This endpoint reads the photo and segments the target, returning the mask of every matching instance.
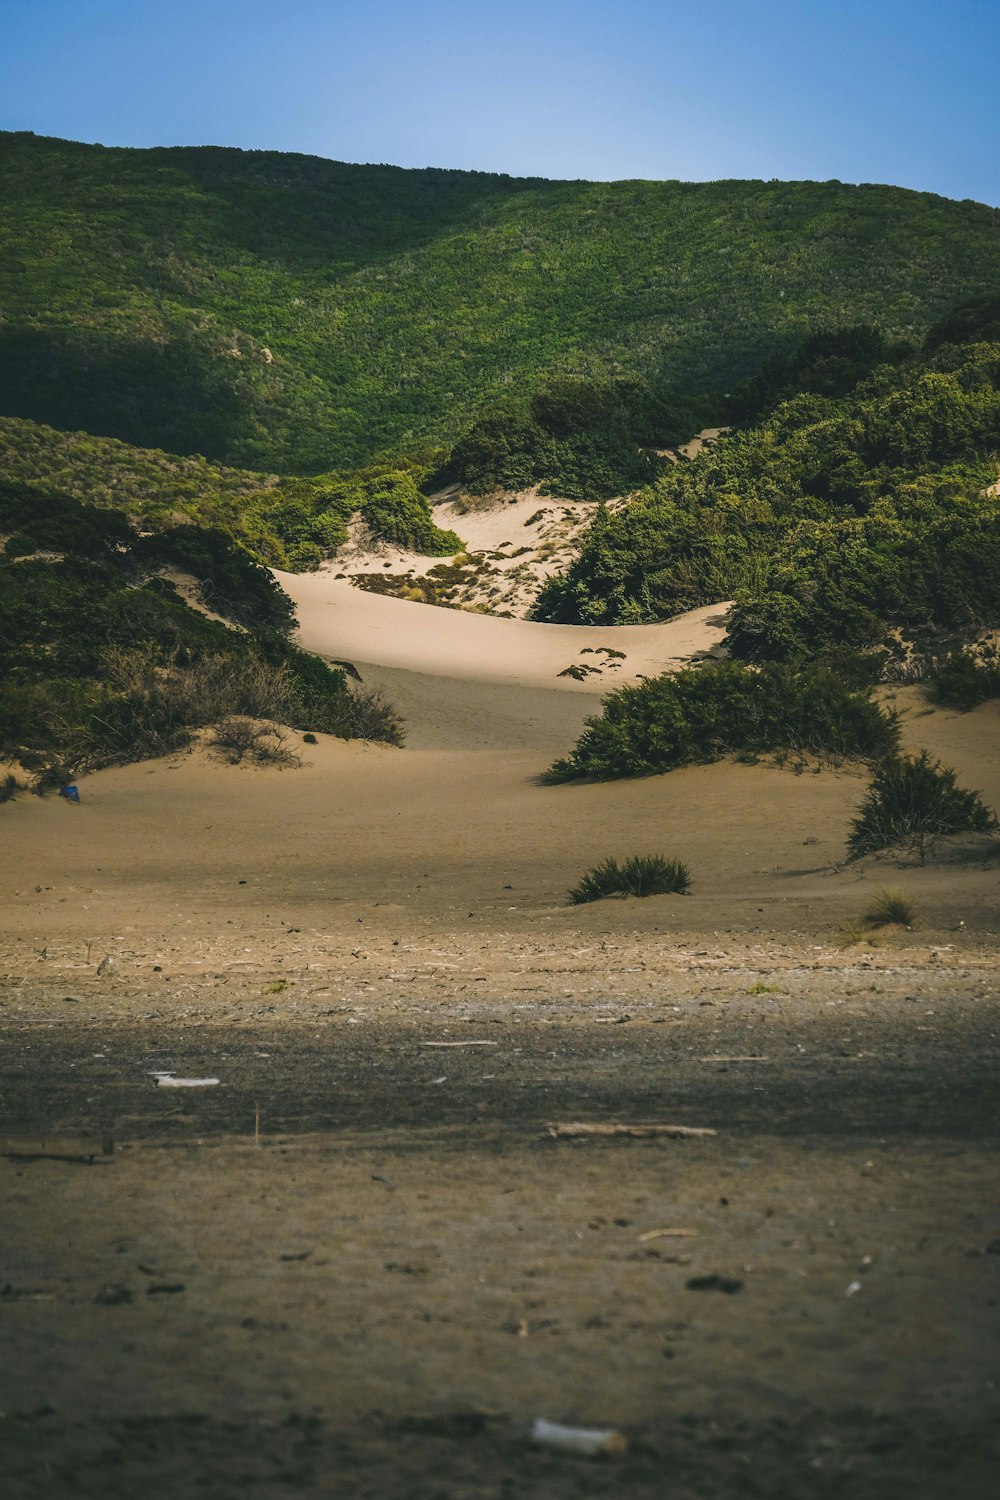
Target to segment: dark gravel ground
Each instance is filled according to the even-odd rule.
[[[842,1497],[846,1500],[983,1500],[996,1494],[996,1394],[988,1375],[997,1352],[996,1025],[991,1004],[948,1004],[939,986],[931,999],[851,1015],[784,1007],[724,1014],[692,1003],[679,1018],[612,1017],[601,1025],[540,1005],[532,1017],[492,1004],[458,1014],[188,1024],[76,1017],[10,1025],[3,1039],[0,1087],[8,1234],[0,1318],[9,1336],[0,1432],[8,1496],[328,1496],[465,1500],[475,1497]],[[532,1448],[524,1434],[533,1415],[622,1426],[631,1440],[626,1457],[597,1463]],[[708,1141],[554,1141],[549,1122],[657,1119],[718,1130]],[[865,1284],[864,1326],[844,1332],[844,1290],[865,1245],[883,1245],[896,1280]],[[635,1230],[665,1206],[702,1235],[689,1256],[639,1244]],[[261,1279],[253,1203],[270,1192],[281,1228],[280,1285]],[[328,1230],[318,1208],[332,1195],[351,1233],[338,1254],[317,1258]],[[740,1278],[739,1296],[699,1296],[685,1288],[694,1273]],[[91,1167],[51,1159],[111,1134],[117,1149]],[[153,1070],[221,1078],[219,1087],[185,1091],[156,1087]],[[126,1306],[94,1302],[106,1286],[126,1286]],[[146,1270],[181,1293],[151,1298]],[[490,1041],[496,1046],[429,1048],[427,1041]],[[581,1264],[581,1234],[602,1245]],[[766,1238],[786,1213],[786,1239]]]

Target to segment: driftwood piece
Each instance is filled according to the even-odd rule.
[[[446,1048],[491,1047],[499,1046],[496,1040],[478,1040],[438,1041],[422,1041],[418,1044],[424,1048],[433,1048],[437,1049]]]
[[[639,1243],[646,1243],[665,1238],[691,1238],[698,1237],[699,1231],[691,1228],[661,1228],[647,1231],[638,1236]]]

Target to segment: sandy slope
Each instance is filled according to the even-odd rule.
[[[673,669],[716,649],[724,636],[727,604],[704,606],[665,624],[598,628],[549,625],[426,606],[359,591],[351,584],[323,572],[274,575],[296,604],[300,642],[306,649],[331,657],[417,672],[430,676],[529,687],[552,687],[574,692],[604,693],[623,682]],[[582,682],[559,675],[573,664],[588,671]],[[609,651],[622,653],[623,660],[606,655]]]

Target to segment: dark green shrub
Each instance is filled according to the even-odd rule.
[[[918,755],[890,758],[878,768],[869,791],[847,838],[850,860],[896,848],[915,853],[922,865],[942,836],[968,832],[986,833],[997,827],[997,818],[976,792],[958,788],[954,771],[932,760],[925,750]]]
[[[638,376],[592,379],[553,373],[531,394],[520,393],[498,400],[455,445],[445,470],[448,476],[459,479],[472,495],[498,490],[520,490],[539,483],[543,493],[578,499],[606,499],[632,491],[655,478],[666,462],[650,451],[675,445],[718,418],[720,400],[683,396],[671,388]]]
[[[443,530],[435,525],[427,500],[418,490],[413,476],[408,473],[391,473],[367,482],[360,513],[374,537],[426,555],[452,555],[462,550],[462,541],[454,532]]]
[[[585,873],[578,885],[570,890],[569,899],[572,904],[581,904],[614,895],[645,897],[662,894],[689,894],[691,882],[688,867],[681,861],[657,855],[631,857],[620,865],[616,859],[609,858]]]
[[[968,712],[988,700],[1000,697],[1000,653],[995,651],[978,659],[966,652],[954,652],[935,663],[929,678],[930,695],[940,704]]]
[[[549,784],[585,777],[605,779],[665,772],[689,763],[713,761],[729,753],[788,750],[848,757],[878,758],[893,752],[899,739],[895,716],[879,707],[865,691],[851,691],[828,668],[812,666],[797,670],[773,663],[757,670],[732,662],[718,662],[619,689],[605,700],[601,715],[587,720],[588,727],[569,756],[551,765],[544,778]]]
[[[249,628],[270,627],[288,635],[295,622],[292,604],[266,568],[253,559],[231,537],[221,530],[185,524],[172,527],[134,542],[137,556],[150,567],[167,564],[193,575],[199,582],[198,592],[203,603],[219,614]]]

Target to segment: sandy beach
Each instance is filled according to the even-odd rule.
[[[717,764],[634,782],[543,787],[539,772],[571,743],[604,690],[714,649],[725,611],[706,609],[666,626],[579,632],[387,599],[318,573],[293,579],[304,645],[350,661],[408,715],[408,748],[301,741],[301,769],[227,767],[203,751],[83,778],[80,806],[24,796],[0,810],[5,1248],[0,1297],[8,1355],[0,1382],[0,1438],[11,1496],[239,1494],[637,1496],[678,1495],[813,1494],[818,1479],[843,1496],[987,1496],[995,1457],[996,1153],[996,847],[981,840],[921,869],[889,860],[844,864],[844,835],[867,782],[860,768]],[[908,746],[925,746],[998,805],[997,705],[963,715],[934,709],[911,687],[895,694]],[[565,892],[599,858],[648,850],[681,856],[692,868],[692,895],[569,906]],[[601,1465],[533,1447],[526,1438],[535,1418],[622,1429],[630,1451]],[[718,1132],[698,1139],[553,1139],[551,1125],[666,1121]],[[905,889],[922,923],[869,939],[846,932],[883,886]],[[581,682],[557,675],[590,645],[626,653]],[[155,1072],[220,1081],[185,1093],[158,1085]]]

